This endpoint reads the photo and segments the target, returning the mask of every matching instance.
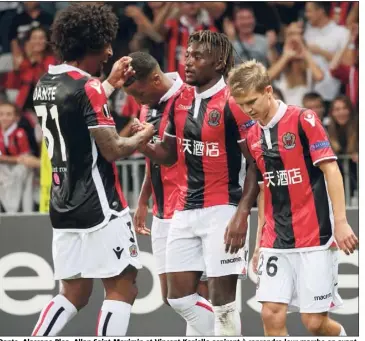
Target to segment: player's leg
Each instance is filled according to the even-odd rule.
[[[203,253],[206,266],[209,286],[209,296],[212,303],[215,317],[215,336],[237,336],[241,335],[241,324],[240,315],[236,305],[236,292],[238,276],[242,273],[243,268],[245,268],[245,262],[244,250],[242,249],[236,254],[229,254],[225,253],[224,234],[228,223],[234,214],[236,210],[235,206],[225,205],[204,208],[201,212],[199,232],[203,241]]]
[[[197,219],[197,210],[175,212],[168,236],[166,256],[166,266],[168,289],[168,301],[171,307],[185,319],[187,323],[197,331],[201,335],[214,335],[214,316],[210,302],[197,293],[198,284],[205,267],[202,255],[202,250],[201,239],[195,236],[192,230],[191,223]]]
[[[256,298],[262,305],[261,315],[266,336],[284,336],[288,335],[286,324],[286,318],[289,303],[292,303],[295,290],[295,277],[296,275],[289,258],[295,258],[296,254],[287,254],[273,253],[268,250],[263,250],[260,254],[258,265],[256,293]]]
[[[346,336],[345,331],[341,324],[331,319],[328,314],[329,311],[342,305],[342,300],[338,293],[337,278],[338,280],[338,251],[334,250],[324,250],[322,251],[316,251],[300,253],[299,273],[297,287],[300,305],[300,310],[302,317],[302,321],[304,325],[310,333],[316,336]],[[320,282],[317,278],[321,278]]]
[[[83,250],[83,258],[85,259],[82,271],[82,277],[93,278],[101,278],[103,282],[106,294],[97,323],[97,336],[124,336],[127,330],[132,306],[137,295],[136,278],[138,269],[142,267],[139,260],[139,251],[132,221],[129,214],[124,214],[123,216],[113,219],[103,228],[85,235]]]
[[[91,279],[80,278],[82,261],[81,257],[82,243],[82,235],[78,233],[71,233],[53,230],[53,244],[52,249],[56,280],[62,280],[62,284],[60,294],[53,298],[44,308],[41,313],[37,323],[33,331],[32,336],[56,336],[75,315],[81,309],[86,305],[91,294],[93,283]]]

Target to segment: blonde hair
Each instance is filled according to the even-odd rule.
[[[271,84],[269,75],[265,66],[261,63],[254,59],[245,62],[234,68],[229,74],[228,80],[228,84],[230,88],[232,96],[241,96],[250,91],[263,92],[266,87]]]

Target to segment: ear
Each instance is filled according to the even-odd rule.
[[[150,79],[152,84],[156,87],[158,87],[161,83],[162,79],[161,81],[161,76],[157,73],[153,72]]]
[[[220,57],[216,63],[215,64],[215,71],[219,73],[223,73],[222,70],[224,69],[225,65],[225,64],[224,60]]]

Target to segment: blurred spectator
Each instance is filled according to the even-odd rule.
[[[329,18],[331,7],[331,2],[306,2],[305,14],[308,21],[304,33],[304,38],[309,49],[312,53],[314,59],[324,72],[324,77],[322,81],[315,84],[314,89],[317,92],[323,97],[325,101],[331,101],[339,93],[340,87],[340,83],[337,79],[333,78],[329,72],[329,63],[332,59],[336,51],[341,50],[344,48],[348,40],[349,32],[345,27],[338,25]]]
[[[15,88],[20,89],[16,99],[16,104],[20,110],[33,110],[33,101],[32,99],[33,91],[40,77],[48,70],[48,65],[57,63],[55,57],[49,53],[47,39],[47,31],[42,27],[37,27],[30,30],[27,35],[27,47],[25,56],[22,54],[18,59],[20,63],[18,69],[9,74],[7,85],[8,88]]]
[[[357,187],[357,167],[356,163],[358,162],[358,124],[356,114],[353,109],[350,99],[347,96],[341,95],[334,99],[331,105],[330,112],[331,121],[328,127],[328,133],[331,144],[334,151],[337,155],[348,155],[352,158],[349,162],[351,196],[353,196],[354,191]],[[340,169],[344,173],[344,162],[348,162],[345,160],[339,160]]]
[[[141,8],[134,6],[128,6],[125,12],[128,17],[132,18],[137,26],[137,31],[134,35],[129,45],[132,52],[139,51],[145,51],[152,55],[158,62],[162,69],[164,69],[164,54],[165,42],[161,34],[157,31],[165,21],[172,8],[172,3],[156,2],[149,2]]]
[[[166,72],[178,72],[181,78],[185,80],[185,74],[184,70],[185,66],[185,56],[188,43],[188,38],[191,33],[201,30],[206,30],[217,31],[212,19],[210,16],[208,11],[202,7],[201,3],[197,2],[181,2],[177,3],[174,3],[174,6],[179,6],[181,17],[167,20],[166,24],[162,31],[165,40],[169,42],[167,46],[166,60],[167,64],[165,68]]]
[[[281,90],[275,87],[273,87],[273,96],[276,100],[280,100],[284,102],[285,101],[282,93],[283,92],[279,91]]]
[[[11,49],[13,57],[14,68],[18,69],[23,59],[23,53],[27,48],[25,41],[27,37],[27,33],[34,27],[42,26],[48,28],[50,27],[53,21],[53,17],[40,9],[39,2],[29,1],[31,2],[23,2],[23,12],[15,16],[13,20],[10,28],[9,39],[11,42]]]
[[[271,79],[274,80],[274,85],[281,90],[286,103],[293,105],[301,106],[304,95],[312,90],[315,83],[323,79],[323,73],[314,60],[311,53],[306,47],[303,42],[303,39],[298,30],[298,24],[294,23],[288,27],[285,40],[283,52],[280,58],[269,68],[268,72]]]
[[[304,10],[305,2],[301,1],[271,1],[267,3],[276,10],[280,19],[281,25],[282,23],[285,27],[293,22],[297,22],[301,19],[302,13]]]
[[[235,9],[234,14],[234,21],[232,22],[227,18],[224,22],[224,32],[232,42],[235,50],[235,63],[237,64],[251,59],[255,59],[263,63],[267,67],[273,60],[272,56],[276,41],[274,40],[269,41],[265,35],[257,34],[254,33],[256,22],[253,9],[247,6],[240,6]]]
[[[354,24],[351,30],[351,34],[347,44],[343,49],[338,51],[331,62],[329,66],[331,74],[342,82],[342,84],[346,85],[346,95],[351,99],[352,105],[356,108],[358,108],[359,98],[359,52],[358,25]],[[353,61],[352,65],[346,65],[343,60],[346,53],[347,53]]]
[[[353,7],[355,7],[357,3],[357,10],[358,8],[358,2],[348,1],[332,1],[331,4],[330,14],[330,18],[337,24],[343,26],[347,26],[348,24],[348,20],[349,14],[353,12]]]
[[[24,212],[31,212],[33,208],[32,189],[33,174],[32,170],[22,163],[21,157],[26,154],[30,153],[29,143],[24,130],[18,127],[17,123],[19,116],[16,106],[10,103],[2,103],[0,106],[0,202],[2,207],[6,212],[13,213],[18,212],[21,205]]]
[[[303,100],[303,107],[314,111],[322,121],[323,125],[328,126],[330,122],[330,118],[326,116],[326,109],[325,104],[322,97],[317,93],[315,92],[309,92],[304,95]]]

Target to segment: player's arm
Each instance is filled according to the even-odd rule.
[[[256,237],[255,248],[253,254],[252,263],[253,261],[253,269],[256,274],[257,270],[259,255],[260,245],[262,234],[262,230],[265,223],[264,208],[264,184],[259,182],[260,191],[257,199],[258,209],[258,221]]]
[[[340,249],[344,251],[347,255],[355,251],[357,244],[357,238],[353,232],[347,221],[346,212],[346,207],[344,189],[342,174],[336,161],[323,161],[318,165],[324,174],[326,180],[328,193],[331,201],[334,217],[335,228],[334,229],[335,238]]]
[[[144,180],[142,186],[138,201],[137,207],[134,216],[134,225],[137,233],[148,235],[150,234],[150,230],[145,226],[148,209],[148,202],[152,194],[152,185],[150,175],[149,177],[148,165],[146,164]]]
[[[0,156],[0,163],[9,164],[17,164],[19,159],[19,157],[17,156],[1,155]]]
[[[177,162],[177,152],[176,131],[174,117],[174,111],[175,103],[173,103],[170,110],[169,115],[169,121],[166,127],[162,141],[156,143],[144,145],[143,147],[138,150],[156,163],[170,166]]]
[[[144,128],[133,136],[131,137],[123,137],[119,136],[115,128],[116,127],[98,127],[94,129],[89,129],[91,135],[94,139],[100,151],[103,156],[107,161],[112,162],[121,158],[127,157],[133,154],[136,150],[140,148],[149,141],[152,137],[154,133],[154,126],[146,123]]]
[[[177,150],[176,137],[165,134],[162,141],[153,144],[149,143],[140,148],[139,147],[139,151],[152,160],[157,163],[163,165],[170,166],[177,162]]]
[[[307,141],[307,149],[310,153],[312,161],[315,166],[319,166],[323,173],[327,184],[327,189],[332,205],[334,216],[334,235],[339,247],[347,254],[352,253],[356,247],[357,243],[357,239],[347,221],[346,214],[346,208],[343,181],[342,176],[337,163],[337,158],[332,149],[324,128],[316,113],[310,110],[306,110],[299,116],[300,132],[304,141]]]

